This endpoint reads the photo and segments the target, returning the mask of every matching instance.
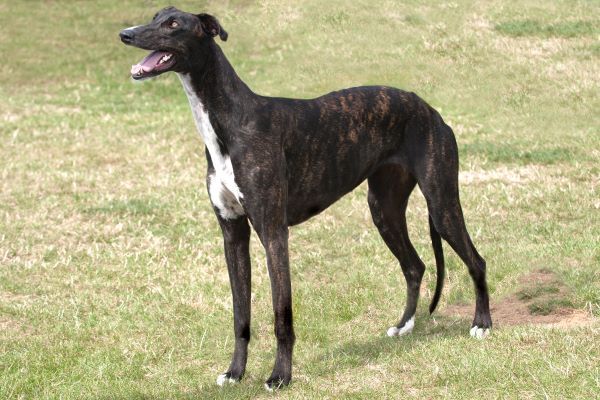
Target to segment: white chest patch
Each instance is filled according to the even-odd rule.
[[[188,98],[196,126],[207,148],[211,158],[215,172],[209,176],[209,193],[212,203],[218,210],[222,218],[229,219],[234,219],[245,214],[244,210],[240,203],[243,195],[235,182],[235,178],[230,158],[226,155],[222,154],[218,142],[217,136],[210,122],[209,116],[195,92],[191,83],[191,77],[187,74],[178,74]]]

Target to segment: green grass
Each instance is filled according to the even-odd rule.
[[[598,35],[600,32],[600,21],[565,21],[548,24],[544,24],[538,21],[528,19],[526,20],[515,20],[503,22],[496,25],[495,29],[500,32],[512,36],[529,36],[558,37],[573,38],[588,35]]]
[[[532,315],[549,315],[559,309],[571,307],[573,305],[568,299],[560,298],[552,298],[548,299],[542,300],[537,300],[528,305],[528,309]]]
[[[535,286],[522,289],[517,292],[517,297],[521,300],[530,300],[548,294],[555,294],[559,293],[560,289],[556,286],[551,285],[547,286],[543,285],[538,285],[540,286]]]
[[[290,230],[296,340],[293,386],[275,396],[282,398],[595,398],[599,397],[600,237],[600,113],[600,53],[598,49],[598,2],[589,1],[383,1],[203,1],[176,1],[181,9],[215,13],[231,36],[222,48],[242,78],[259,94],[310,98],[341,87],[366,84],[386,84],[414,91],[439,110],[455,131],[461,154],[461,200],[474,241],[487,262],[492,304],[514,295],[529,272],[548,269],[568,288],[563,295],[539,293],[539,313],[569,306],[589,315],[585,323],[570,327],[508,326],[497,320],[493,336],[482,342],[468,338],[469,319],[444,315],[446,306],[474,303],[472,285],[465,267],[446,245],[448,274],[439,312],[430,317],[425,309],[436,283],[424,199],[417,191],[409,204],[409,227],[413,243],[428,267],[414,334],[394,341],[384,331],[397,320],[404,304],[405,284],[400,269],[371,224],[364,184],[314,220]],[[165,2],[152,1],[32,1],[0,2],[1,32],[0,101],[0,398],[270,398],[261,387],[273,364],[274,344],[269,284],[263,252],[256,237],[252,238],[253,284],[253,321],[248,372],[243,384],[219,390],[213,382],[228,365],[233,340],[230,293],[219,231],[204,188],[206,158],[179,81],[171,74],[140,85],[130,82],[128,68],[146,52],[123,46],[116,37],[120,29],[147,21]]]

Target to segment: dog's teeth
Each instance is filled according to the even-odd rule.
[[[171,56],[172,55],[165,55],[160,59],[159,64],[161,64],[169,60]]]

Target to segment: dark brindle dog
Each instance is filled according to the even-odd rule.
[[[386,332],[392,337],[412,331],[421,281],[425,268],[409,239],[405,216],[409,196],[417,182],[427,201],[430,230],[437,267],[437,285],[430,308],[431,313],[438,303],[444,278],[444,265],[441,238],[445,239],[467,265],[475,286],[477,304],[470,335],[483,338],[492,326],[485,274],[485,262],[476,250],[465,227],[458,191],[458,151],[453,133],[437,112],[415,94],[388,87],[358,87],[335,92],[310,100],[263,97],[252,92],[237,75],[213,38],[226,40],[228,35],[215,18],[206,14],[193,15],[170,7],[159,11],[149,24],[126,29],[119,34],[123,43],[153,51],[130,71],[134,79],[145,79],[171,70],[178,73],[190,103],[197,127],[204,140],[208,165],[207,180],[209,195],[224,237],[224,247],[233,297],[235,348],[230,368],[216,381],[220,384],[238,381],[245,372],[250,334],[251,272],[249,252],[250,221],[265,248],[271,284],[277,346],[275,366],[266,384],[269,390],[289,383],[292,375],[292,352],[295,339],[292,321],[292,300],[288,254],[288,227],[302,222],[319,213],[367,179],[369,187],[368,200],[373,220],[386,244],[399,261],[408,286],[406,306],[401,320]]]

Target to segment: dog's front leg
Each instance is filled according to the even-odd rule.
[[[271,284],[273,308],[274,312],[274,329],[277,342],[277,353],[274,367],[271,375],[264,385],[269,391],[288,384],[291,379],[293,345],[295,341],[293,326],[291,282],[290,277],[288,249],[288,226],[279,226],[259,234],[266,251],[267,263]]]
[[[290,269],[288,251],[288,227],[282,227],[264,239],[264,243],[267,254],[267,265],[271,282],[271,295],[273,299],[273,311],[275,315],[275,336],[277,340],[277,355],[272,373],[266,383],[267,389],[272,390],[288,384],[292,378],[292,353],[295,339],[292,312],[292,287],[290,279]]]
[[[253,176],[254,184],[250,185],[244,194],[246,201],[246,208],[251,222],[258,235],[265,250],[271,285],[274,316],[274,328],[277,344],[277,352],[273,372],[264,385],[269,391],[290,383],[292,372],[292,355],[295,338],[293,327],[291,287],[288,248],[287,199],[287,183],[283,172],[286,168],[278,167],[274,157],[268,161],[276,166],[265,170]]]
[[[235,347],[231,363],[228,371],[217,378],[217,384],[221,386],[227,383],[233,383],[239,381],[245,372],[250,336],[251,304],[251,265],[249,251],[250,228],[246,216],[241,216],[235,219],[223,219],[217,212],[217,216],[223,234],[225,255],[227,264],[233,300]]]

